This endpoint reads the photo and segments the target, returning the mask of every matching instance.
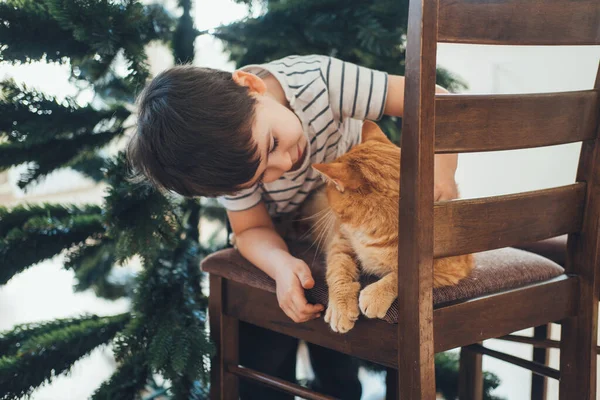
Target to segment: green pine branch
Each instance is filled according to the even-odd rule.
[[[124,334],[116,343],[116,355],[121,359],[142,349],[148,352],[148,362],[152,368],[174,382],[184,378],[189,382],[200,381],[206,385],[209,379],[209,361],[214,349],[205,329],[207,300],[200,291],[201,273],[199,269],[199,256],[197,244],[190,240],[183,240],[175,251],[166,249],[151,265],[147,265],[140,278],[140,284],[134,300],[134,312],[139,318],[134,319]]]
[[[75,39],[70,31],[62,28],[59,24],[50,14],[44,1],[28,0],[8,0],[0,3],[0,61],[21,62],[27,62],[41,59],[45,57],[49,62],[61,62],[66,57],[81,58],[92,51],[89,46]]]
[[[40,204],[23,204],[15,206],[14,208],[0,207],[0,237],[6,236],[10,230],[21,227],[30,219],[34,217],[65,218],[63,217],[96,214],[101,213],[102,208],[96,205],[89,204],[85,205],[69,205],[49,203],[42,203]]]
[[[36,216],[28,219],[20,228],[13,228],[0,242],[0,281],[0,285],[6,283],[15,275],[23,271],[34,264],[57,255],[65,249],[84,242],[88,238],[98,236],[104,233],[103,215],[91,215],[79,215],[60,218]]]
[[[70,139],[102,130],[112,130],[122,127],[124,120],[129,117],[130,111],[122,106],[117,106],[111,109],[103,110],[98,110],[91,106],[79,106],[75,99],[68,97],[62,101],[30,88],[25,85],[19,85],[11,78],[0,83],[0,139],[19,148],[27,148],[46,143],[59,139]]]
[[[107,182],[110,186],[105,197],[105,213],[109,235],[116,241],[116,257],[118,262],[137,254],[150,261],[155,259],[161,249],[165,246],[176,247],[179,240],[178,235],[182,228],[177,215],[183,213],[174,198],[168,198],[146,183],[132,183],[128,180],[131,172],[127,166],[125,155],[122,151],[115,159],[110,161],[106,171]]]
[[[25,163],[29,163],[27,172],[20,179],[19,186],[23,188],[58,168],[78,166],[79,168],[90,167],[96,151],[124,134],[123,122],[131,114],[124,106],[117,106],[107,110],[96,110],[91,106],[79,107],[73,99],[68,98],[60,103],[54,98],[18,85],[13,80],[7,80],[1,84],[0,107],[0,170]],[[98,179],[101,173],[88,172]],[[92,166],[99,167],[97,160]]]
[[[124,128],[117,128],[119,129],[78,136],[72,139],[61,139],[51,140],[43,144],[30,146],[26,148],[20,145],[8,144],[0,145],[0,170],[27,162],[32,160],[32,164],[28,165],[27,170],[19,177],[18,186],[23,189],[36,182],[40,182],[42,178],[57,169],[69,166],[78,156],[81,151],[90,151],[93,149],[106,146],[117,137],[121,137],[124,133]]]
[[[74,170],[79,172],[96,182],[103,181],[105,177],[103,170],[107,164],[107,158],[99,154],[99,151],[95,150],[96,151],[82,151],[66,165]]]
[[[87,355],[95,348],[112,340],[116,333],[123,328],[129,319],[128,313],[115,316],[83,318],[62,326],[52,323],[57,329],[48,329],[40,327],[34,327],[30,329],[40,334],[30,336],[23,342],[18,344],[19,348],[14,354],[0,357],[0,386],[4,390],[0,395],[0,400],[6,400],[29,395],[34,389],[43,384],[52,381],[55,377],[67,372],[71,369],[74,363]]]
[[[114,60],[119,53],[125,57],[129,67],[126,79],[137,87],[141,87],[149,75],[144,46],[154,40],[169,41],[175,24],[174,18],[157,4],[145,6],[137,1],[100,0],[96,1],[80,0],[8,0],[0,4],[0,60],[14,62],[28,62],[45,58],[50,61],[64,62],[68,59],[72,66],[85,71],[87,80],[94,82],[101,79],[109,73]]]
[[[118,367],[109,380],[104,382],[93,394],[91,400],[130,400],[139,397],[139,393],[145,386],[151,374],[151,371],[147,364],[146,354],[142,352],[138,352],[124,360]]]

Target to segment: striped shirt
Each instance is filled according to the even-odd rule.
[[[302,203],[310,193],[320,187],[323,183],[319,176],[310,166],[315,163],[326,163],[332,161],[360,142],[361,138],[362,123],[365,119],[378,120],[382,117],[386,100],[388,75],[383,72],[362,67],[327,56],[312,55],[310,56],[290,56],[267,64],[246,66],[241,69],[263,78],[270,74],[278,80],[293,112],[299,117],[308,143],[303,164],[299,169],[286,173],[274,182],[259,184],[230,196],[219,197],[218,201],[228,210],[239,211],[251,208],[263,200],[271,216],[294,212]]]

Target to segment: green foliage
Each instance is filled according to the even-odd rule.
[[[34,264],[59,254],[64,250],[82,243],[88,238],[100,235],[104,232],[103,218],[95,211],[96,207],[72,208],[56,205],[44,205],[42,206],[19,206],[12,212],[0,206],[0,232],[5,233],[0,239],[0,284],[5,284],[13,276]]]
[[[178,216],[183,212],[176,202],[176,197],[167,197],[159,192],[147,183],[133,184],[128,180],[129,174],[125,154],[121,152],[118,157],[110,162],[106,172],[107,181],[109,185],[106,197],[105,216],[108,226],[109,235],[116,241],[116,259],[120,262],[133,255],[138,254],[150,262],[156,258],[163,245],[175,247],[178,239],[177,230],[182,228]]]
[[[209,378],[209,359],[215,352],[205,329],[207,300],[200,291],[201,273],[198,268],[200,252],[196,242],[192,240],[182,240],[176,249],[162,252],[153,264],[147,265],[140,278],[140,284],[134,298],[134,317],[125,331],[120,334],[116,340],[115,350],[118,360],[124,360],[130,355],[148,351],[147,361],[151,368],[171,380],[175,392],[194,392],[197,385],[194,381],[199,380],[205,388]]]
[[[443,395],[446,400],[454,400],[458,399],[459,358],[459,353],[446,352],[437,354],[435,368],[437,390]],[[483,376],[484,382],[484,391],[483,400],[503,400],[503,398],[493,395],[492,391],[498,387],[500,383],[499,379],[495,374],[488,372],[484,372]]]
[[[108,144],[114,139],[122,136],[124,132],[123,123],[130,113],[124,106],[117,106],[104,110],[97,110],[91,106],[79,107],[74,100],[68,98],[60,104],[56,99],[25,87],[19,87],[12,79],[0,83],[0,170],[24,163],[29,163],[27,172],[20,179],[19,186],[23,188],[58,168],[67,167],[82,161],[82,155],[92,153]]]
[[[104,382],[94,393],[91,398],[93,400],[129,400],[137,398],[141,390],[145,387],[150,371],[147,361],[146,354],[142,352],[138,352],[123,360],[123,361],[109,380]]]
[[[145,6],[135,0],[118,1],[114,0],[8,0],[0,5],[0,60],[15,62],[26,62],[45,58],[50,61],[69,61],[74,68],[74,76],[91,82],[95,82],[112,74],[111,68],[118,55],[122,55],[128,63],[128,70],[124,82],[131,92],[142,87],[149,74],[144,50],[144,46],[154,40],[168,41],[174,28],[174,20],[162,7],[155,5]]]
[[[68,372],[76,361],[89,354],[95,348],[110,341],[129,319],[128,313],[111,317],[86,317],[79,319],[53,321],[47,324],[33,324],[21,325],[11,332],[0,334],[0,344],[8,348],[7,353],[0,358],[0,386],[4,390],[0,394],[0,399],[7,400],[27,395],[38,386],[64,373]]]

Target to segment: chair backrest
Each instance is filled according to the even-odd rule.
[[[600,0],[411,0],[409,10],[406,65],[405,98],[402,141],[399,260],[403,275],[399,286],[399,349],[416,352],[417,359],[423,360],[433,354],[432,258],[483,251],[570,233],[567,271],[593,278],[587,285],[597,285],[594,266],[600,264],[598,229],[600,217],[600,158],[598,140],[598,128],[600,117],[600,68],[593,89],[575,92],[516,95],[435,95],[436,61],[437,42],[507,45],[600,45]],[[437,203],[433,202],[434,153],[474,152],[536,147],[583,141],[576,183],[561,187],[505,196]],[[423,375],[400,377],[414,389],[415,397],[427,385]],[[409,350],[403,343],[411,343]],[[405,357],[399,356],[400,365]]]

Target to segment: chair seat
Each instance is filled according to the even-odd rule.
[[[515,288],[550,279],[565,273],[561,266],[547,258],[522,250],[511,248],[505,248],[475,254],[476,266],[471,276],[461,281],[458,285],[438,288],[434,289],[433,295],[435,307]],[[275,293],[275,283],[270,277],[243,258],[236,249],[226,249],[214,253],[204,259],[201,266],[203,271],[220,276],[226,279],[245,284],[263,290]],[[307,299],[312,303],[327,304],[328,294],[325,279],[325,262],[322,254],[317,254],[314,247],[306,243],[289,243],[290,253],[296,257],[302,259],[310,266],[316,283],[314,288],[306,291]],[[395,324],[399,315],[396,301],[387,313],[385,320]],[[377,280],[376,276],[363,276],[360,281],[363,287]]]
[[[515,246],[514,247],[534,253],[545,257],[564,267],[566,258],[567,248],[567,239],[568,235],[564,235],[528,244]]]

